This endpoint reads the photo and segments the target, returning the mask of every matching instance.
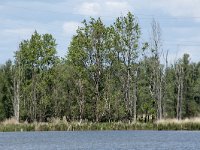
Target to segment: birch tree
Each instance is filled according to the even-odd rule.
[[[161,34],[161,30],[159,25],[154,19],[152,23],[151,44],[150,42],[151,46],[152,60],[150,66],[152,70],[151,76],[150,79],[150,92],[152,96],[152,98],[156,100],[157,108],[157,119],[159,120],[163,118],[163,100],[164,94],[163,92],[164,88],[163,83],[164,85],[164,67],[161,63],[160,59],[163,55],[162,45]]]
[[[126,17],[121,17],[117,18],[115,23],[114,24],[117,40],[115,47],[118,51],[118,56],[123,64],[123,72],[124,74],[122,80],[123,85],[124,99],[128,118],[132,120],[132,116],[136,122],[137,111],[136,113],[137,106],[136,108],[137,102],[137,87],[136,89],[137,83],[137,62],[139,51],[139,41],[141,34],[139,25],[134,15],[129,12]]]
[[[49,73],[55,61],[56,57],[56,52],[55,45],[56,47],[55,39],[53,39],[52,35],[48,34],[40,35],[35,31],[30,40],[26,40],[22,41],[17,52],[16,51],[15,58],[16,74],[14,80],[14,94],[15,92],[14,101],[14,109],[16,113],[16,116],[19,116],[18,111],[19,113],[19,107],[21,106],[21,111],[23,116],[28,119],[32,121],[40,118],[40,120],[45,118],[44,114],[47,108],[46,106],[49,104],[50,99],[47,95],[49,89],[48,82],[50,78]],[[21,105],[19,105],[20,101]]]

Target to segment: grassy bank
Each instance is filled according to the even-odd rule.
[[[189,119],[185,119],[183,120],[171,119],[161,120],[156,122],[157,126],[157,130],[200,130],[200,118],[193,118]]]
[[[137,123],[132,122],[132,123],[119,122],[103,123],[83,122],[68,122],[64,120],[55,119],[47,123],[40,123],[36,122],[32,123],[25,123],[27,122],[22,123],[18,123],[11,119],[0,123],[0,130],[1,132],[22,131],[76,131],[97,130],[200,130],[200,119],[196,119],[184,120],[179,121],[174,119],[157,121],[158,122],[152,123],[141,123],[137,122]]]

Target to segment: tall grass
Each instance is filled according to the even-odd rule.
[[[189,119],[187,118],[183,120],[171,119],[169,119],[156,121],[158,131],[159,130],[200,130],[200,118],[191,118]]]
[[[78,121],[68,122],[65,117],[64,119],[54,118],[50,119],[49,122],[36,122],[30,123],[24,122],[19,123],[15,120],[12,118],[0,123],[0,131],[2,132],[17,131],[76,131],[97,130],[200,130],[200,118],[195,118],[182,120],[170,119],[162,120],[151,123],[129,122],[105,122],[99,123],[84,121]]]
[[[1,123],[1,124],[6,125],[16,125],[20,123],[14,118],[10,118],[8,119],[7,119],[2,122]]]

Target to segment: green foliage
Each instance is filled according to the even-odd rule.
[[[13,76],[12,63],[10,60],[6,62],[5,65],[1,66],[0,71],[0,120],[5,120],[3,119],[9,118],[13,116],[13,103],[12,105],[13,97],[13,91],[12,86],[13,88],[13,82],[12,78]]]
[[[16,53],[16,70],[20,72],[19,76],[21,83],[21,101],[20,108],[21,116],[23,119],[32,120],[32,121],[36,119],[41,121],[45,119],[49,114],[47,113],[51,113],[50,106],[52,99],[52,95],[50,94],[52,90],[53,70],[53,65],[56,63],[57,57],[55,56],[56,52],[56,46],[55,39],[49,34],[40,35],[35,31],[30,40],[26,40],[20,43],[19,49]]]
[[[9,61],[0,67],[0,120],[4,120],[10,118],[14,115],[14,109],[16,105],[14,101],[16,97],[16,82],[19,83],[19,94],[20,120],[31,122],[37,121],[44,122],[48,122],[50,117],[61,118],[65,117],[65,121],[72,121],[71,125],[63,123],[57,125],[51,124],[41,124],[21,125],[2,127],[0,130],[26,130],[78,130],[133,129],[182,129],[181,125],[173,124],[165,125],[161,124],[149,123],[144,124],[136,123],[137,121],[146,122],[154,122],[158,114],[158,94],[160,89],[162,102],[161,107],[162,113],[165,118],[174,118],[177,114],[177,97],[178,93],[176,65],[183,68],[183,98],[181,106],[183,118],[188,118],[198,116],[200,112],[200,63],[191,63],[190,58],[188,54],[184,54],[182,58],[175,64],[168,66],[161,64],[158,50],[160,45],[156,47],[152,48],[150,43],[140,43],[141,34],[141,30],[138,22],[134,15],[129,12],[126,16],[117,18],[115,22],[107,27],[100,18],[96,19],[92,18],[88,21],[84,20],[82,28],[80,26],[71,40],[66,58],[61,59],[56,56],[56,40],[49,34],[40,34],[35,31],[30,39],[21,42],[18,50],[15,54],[15,60],[13,64]],[[183,129],[199,128],[199,125],[193,124],[184,124]],[[77,120],[87,122],[82,124],[72,122]],[[125,122],[131,122],[136,121],[130,124]],[[118,122],[123,120],[125,123]]]

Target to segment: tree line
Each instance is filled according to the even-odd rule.
[[[143,121],[147,122],[167,118],[175,118],[180,119],[198,116],[200,112],[200,62],[196,63],[190,61],[190,56],[186,53],[172,64],[168,64],[168,52],[162,49],[161,30],[159,24],[155,21],[152,22],[151,37],[148,42],[141,42],[141,29],[137,20],[133,14],[129,12],[126,16],[118,17],[112,25],[106,26],[100,18],[96,19],[92,18],[88,21],[84,20],[81,27],[78,28],[69,45],[66,58],[58,58],[56,50],[56,41],[51,34],[39,34],[36,30],[30,38],[21,42],[18,49],[15,53],[14,62],[9,60],[0,67],[0,121],[14,116],[19,121],[26,121],[30,122],[37,121],[47,121],[51,118],[59,118],[66,117],[67,121],[80,120],[85,120],[97,122],[124,121]]]

